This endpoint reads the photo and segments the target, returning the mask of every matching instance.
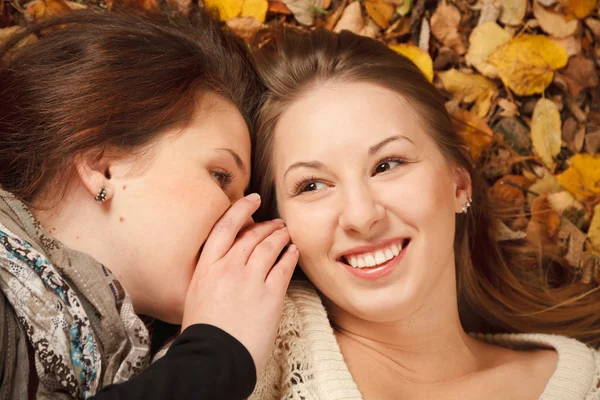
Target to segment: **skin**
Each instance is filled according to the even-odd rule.
[[[397,93],[369,83],[328,82],[306,92],[286,109],[275,128],[273,166],[279,213],[287,225],[292,240],[300,251],[300,264],[304,272],[321,292],[345,360],[365,399],[483,398],[537,399],[556,367],[556,352],[547,350],[518,352],[480,342],[467,335],[461,326],[458,313],[453,245],[456,215],[470,196],[471,186],[468,174],[445,159],[409,104]],[[376,280],[363,280],[349,273],[338,257],[360,246],[372,246],[394,238],[410,238],[405,255],[392,273]]]
[[[67,196],[57,209],[35,214],[48,230],[65,245],[89,254],[112,271],[131,297],[136,312],[154,317],[172,323],[181,324],[186,293],[197,263],[200,249],[217,221],[234,202],[242,197],[250,177],[250,137],[242,116],[234,105],[218,95],[206,93],[199,102],[197,115],[189,125],[166,132],[139,157],[113,158],[106,156],[99,160],[83,157],[77,160],[77,173],[70,185]],[[102,186],[107,189],[108,200],[100,205],[94,201],[94,196]]]

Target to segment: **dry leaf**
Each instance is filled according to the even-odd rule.
[[[566,9],[567,15],[572,16],[576,18],[581,19],[585,18],[592,13],[592,11],[596,8],[597,0],[568,0]]]
[[[547,33],[558,38],[562,38],[572,36],[577,30],[579,23],[576,19],[567,21],[563,14],[553,12],[546,9],[536,1],[533,1],[533,7],[534,15],[539,22],[542,29]]]
[[[552,239],[556,239],[561,222],[561,217],[552,207],[548,199],[547,195],[543,194],[534,199],[531,208],[531,220],[542,224],[545,228],[548,238]]]
[[[555,69],[559,69],[566,65],[568,58],[565,48],[542,35],[522,35],[496,50],[487,60],[496,66],[500,77],[505,85],[521,96],[525,96],[543,92],[549,86],[553,79]]]
[[[472,158],[476,161],[480,157],[482,150],[488,147],[493,142],[494,134],[485,121],[473,114],[465,110],[458,109],[451,115],[459,122],[455,124],[458,135],[460,136],[463,142],[467,144]]]
[[[433,63],[429,53],[415,46],[407,44],[401,44],[397,45],[392,45],[389,47],[397,53],[407,58],[413,62],[421,71],[430,82],[434,81],[433,80]]]
[[[560,226],[559,237],[562,236],[568,240],[568,246],[566,254],[563,256],[570,266],[575,267],[579,267],[581,261],[582,255],[586,241],[586,235],[581,232],[581,230],[567,219],[563,218]]]
[[[25,29],[19,26],[13,26],[6,28],[0,29],[0,47],[4,46],[4,44],[8,42],[11,38],[24,30]]]
[[[384,29],[388,27],[390,21],[395,11],[395,7],[391,4],[383,0],[365,0],[365,8],[368,14],[375,22],[378,26]]]
[[[402,4],[396,8],[396,13],[401,16],[405,16],[409,13],[411,9],[413,4],[413,0],[404,0]]]
[[[511,230],[505,223],[497,219],[495,228],[493,232],[493,237],[495,241],[505,241],[518,240],[526,238],[527,234],[524,232]]]
[[[519,115],[519,113],[518,106],[514,103],[504,98],[500,98],[498,101],[498,104],[502,109],[501,113],[500,111],[500,116],[509,117],[513,117]]]
[[[527,0],[505,0],[501,1],[502,9],[500,16],[500,21],[505,24],[510,25],[521,25],[525,16],[527,8]]]
[[[262,24],[253,17],[237,17],[229,20],[226,24],[235,34],[241,38],[247,43],[251,43],[256,34],[262,28]]]
[[[480,75],[472,74],[468,74],[460,72],[455,69],[453,69],[439,73],[438,75],[444,87],[458,99],[465,103],[476,103],[471,111],[480,117],[485,117],[488,112],[491,105],[491,99],[497,89],[496,85],[488,79]]]
[[[263,23],[265,20],[267,11],[269,6],[267,0],[244,0],[241,12],[239,17],[252,17],[256,19],[259,23]]]
[[[27,4],[26,7],[25,17],[30,22],[40,22],[51,17],[66,13],[72,10],[64,0],[37,0]]]
[[[592,18],[587,18],[585,21],[586,26],[591,30],[593,34],[597,41],[600,40],[600,20]]]
[[[433,64],[434,70],[445,70],[450,66],[455,64],[459,61],[459,57],[457,53],[453,50],[447,47],[443,47],[438,50],[438,54]]]
[[[122,6],[141,9],[147,11],[154,13],[158,13],[160,10],[159,0],[107,0],[106,4],[109,11],[114,9],[118,6]]]
[[[532,202],[536,198],[532,193],[541,194],[551,194],[560,192],[564,190],[559,183],[556,178],[552,173],[546,169],[542,167],[543,171],[542,176],[531,185],[528,189],[532,192],[527,194],[527,204],[531,206]]]
[[[290,15],[292,14],[291,10],[280,0],[270,0],[268,1],[269,5],[268,11],[271,13]]]
[[[166,0],[166,2],[169,8],[175,11],[184,15],[188,15],[192,8],[193,2],[193,0]]]
[[[590,224],[588,231],[588,236],[590,239],[592,244],[596,249],[600,249],[600,204],[594,207],[593,215]]]
[[[523,191],[520,187],[525,187],[526,181],[523,176],[515,175],[507,175],[496,182],[490,189],[489,194],[501,207],[510,207],[521,208],[525,203],[525,198]]]
[[[227,21],[240,15],[243,5],[244,0],[204,0],[204,4],[207,9],[213,10],[217,10],[219,14],[219,18],[223,21]]]
[[[311,26],[314,22],[314,9],[323,9],[325,5],[326,1],[329,2],[328,0],[283,0],[284,4],[291,10],[296,20],[301,24]]]
[[[568,64],[563,74],[564,77],[568,85],[569,95],[576,96],[585,88],[592,88],[598,85],[598,76],[596,72],[596,67],[595,62],[581,55],[579,55],[570,59]]]
[[[481,0],[481,7],[479,19],[478,18],[477,26],[481,25],[487,22],[496,22],[500,16],[501,10],[501,5],[497,4],[495,0]]]
[[[530,129],[521,121],[523,120],[513,117],[506,117],[499,120],[493,127],[493,131],[504,136],[504,141],[510,145],[517,153],[524,156],[532,154],[530,150],[531,146]]]
[[[582,47],[581,43],[581,39],[575,36],[571,36],[564,38],[550,38],[554,41],[558,43],[564,47],[567,52],[568,56],[571,57],[580,53],[581,53]]]
[[[599,148],[600,150],[600,131],[594,131],[596,132],[591,132],[586,134],[585,137],[585,144],[586,152],[591,155],[595,155],[598,151]]]
[[[568,191],[564,190],[557,192],[548,194],[548,199],[553,209],[559,213],[562,213],[571,208],[582,209],[583,207]]]
[[[429,23],[426,18],[422,19],[421,27],[421,31],[420,33],[418,47],[423,50],[427,52],[429,51],[429,45],[431,34]]]
[[[533,112],[531,128],[532,143],[535,151],[540,157],[548,169],[552,170],[553,164],[553,158],[560,152],[562,136],[560,114],[554,102],[547,99],[540,99],[536,105]]]
[[[490,78],[495,78],[498,76],[496,66],[487,62],[488,56],[494,52],[499,47],[507,43],[511,40],[511,35],[506,31],[494,22],[487,22],[474,28],[469,38],[469,48],[466,54],[465,58],[467,62],[475,67],[482,74]]]
[[[447,46],[451,48],[460,54],[464,54],[466,51],[466,47],[458,32],[458,28],[461,18],[460,13],[456,7],[446,4],[445,0],[441,1],[432,17],[430,23],[431,31],[435,37],[441,41]]]
[[[380,29],[373,21],[367,18],[366,22],[362,14],[360,3],[357,1],[352,1],[345,9],[334,29],[334,32],[340,32],[344,30],[347,30],[359,35],[374,38]]]
[[[561,185],[573,195],[576,199],[581,201],[594,196],[600,193],[600,156],[591,156],[587,154],[576,154],[568,161],[572,164],[567,170],[557,176],[557,179]]]

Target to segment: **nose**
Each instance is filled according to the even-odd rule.
[[[372,191],[367,184],[361,184],[347,189],[344,193],[343,209],[341,211],[339,217],[339,224],[341,228],[347,231],[353,231],[364,235],[368,235],[377,223],[385,217],[385,208],[377,200],[376,195]]]

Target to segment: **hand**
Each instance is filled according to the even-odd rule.
[[[216,326],[232,335],[246,347],[252,356],[259,374],[266,364],[275,339],[283,307],[284,297],[299,255],[295,246],[291,244],[276,264],[278,257],[290,238],[282,220],[274,220],[252,225],[244,229],[245,224],[260,205],[260,198],[256,195],[249,195],[235,203],[221,218],[215,225],[206,241],[187,293],[184,309],[182,329],[197,323],[204,323]]]

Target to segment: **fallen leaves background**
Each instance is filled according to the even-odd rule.
[[[79,0],[75,2],[63,0],[0,0],[0,44],[27,24],[79,8],[90,8],[109,11],[118,7],[134,7],[157,13],[186,14],[196,7],[216,8],[228,27],[249,43],[256,43],[274,27],[284,25],[306,30],[322,27],[337,32],[347,30],[382,41],[400,54],[412,60],[446,97],[448,111],[457,122],[457,128],[490,186],[489,194],[498,204],[515,210],[514,214],[499,223],[495,237],[503,241],[526,240],[565,259],[582,284],[600,284],[600,88],[598,82],[600,63],[600,18],[598,0]]]

